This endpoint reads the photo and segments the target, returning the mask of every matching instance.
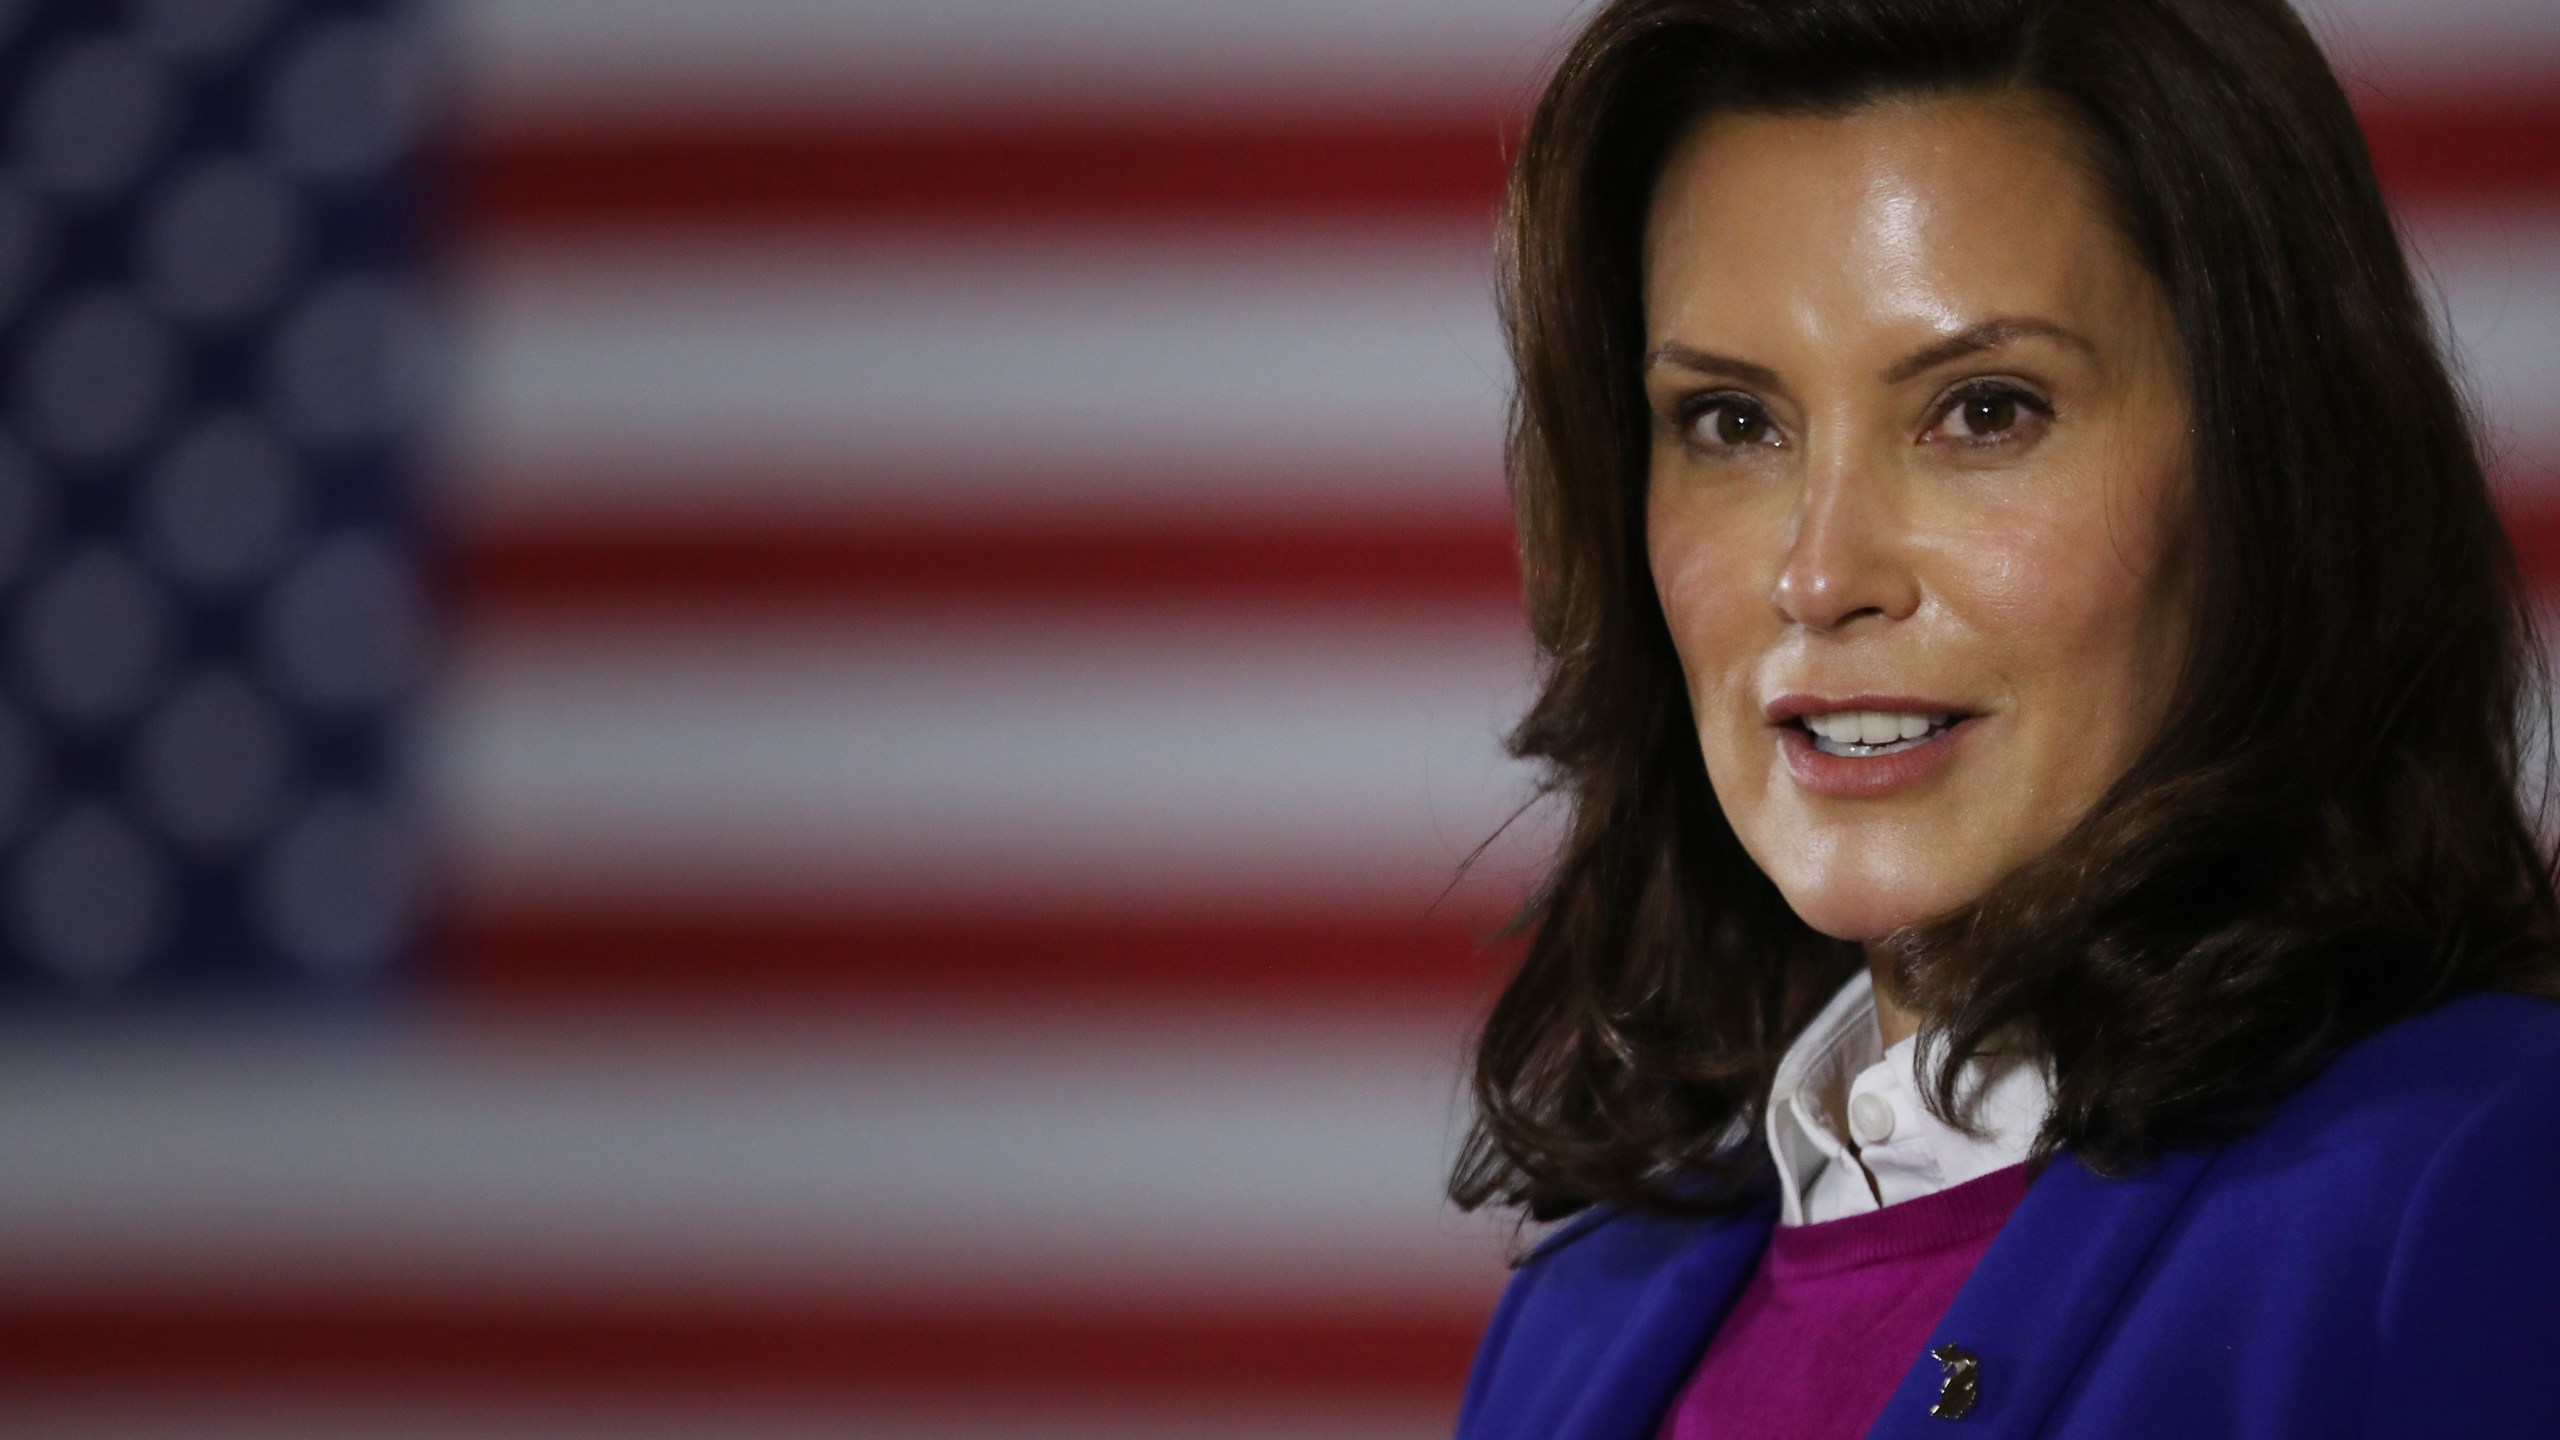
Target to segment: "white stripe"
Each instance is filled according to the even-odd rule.
[[[1064,614],[974,626],[516,630],[471,652],[446,702],[436,764],[465,883],[480,890],[709,886],[728,891],[811,885],[906,897],[1036,897],[1108,906],[1320,893],[1333,903],[1424,904],[1529,793],[1528,774],[1503,756],[1497,739],[1526,702],[1526,640],[1502,614],[1316,610],[1264,621]],[[1531,824],[1511,836],[1523,848],[1541,838]]]
[[[2560,66],[2560,11],[2545,0],[2295,0],[2337,68],[2351,80],[2379,81],[2387,98],[2410,100],[2428,89],[2461,89],[2495,81],[2547,81]]]
[[[461,463],[467,473],[540,488],[602,473],[663,501],[691,496],[732,506],[758,475],[816,474],[849,503],[926,498],[935,505],[1147,502],[1167,499],[1161,476],[1192,498],[1241,505],[1313,497],[1355,505],[1500,505],[1499,443],[1508,372],[1495,332],[1485,237],[1361,235],[1233,241],[940,243],[836,248],[583,249],[514,257],[482,274],[464,333]],[[513,488],[485,503],[539,509],[612,502],[593,491]],[[931,497],[885,488],[931,479]]]
[[[1588,6],[1557,0],[1319,0],[1213,5],[1174,0],[634,0],[464,0],[456,17],[481,104],[500,111],[743,106],[790,101],[892,105],[1066,97],[1111,103],[1145,100],[1307,99],[1310,93],[1404,99],[1511,92],[1536,81]],[[2560,66],[2560,18],[2546,0],[2310,0],[2301,7],[2347,70],[2415,83],[2449,84]]]
[[[1495,514],[1501,505],[1498,444],[1509,371],[1497,338],[1481,237],[1337,234],[1319,239],[977,244],[574,249],[520,255],[491,269],[478,289],[464,376],[466,506],[483,516],[711,506],[731,515],[760,504],[1088,515],[1110,507],[1248,510],[1460,508]],[[2501,452],[2521,474],[2560,463],[2560,206],[2417,214],[2420,259]]]
[[[1534,80],[1583,7],[1568,0],[1287,0],[1283,3],[1201,4],[1194,0],[646,0],[465,0],[455,16],[481,103],[501,111],[768,104],[807,101],[863,106],[1069,99],[1115,104],[1149,100],[1307,99],[1364,95],[1397,102],[1506,93]]]
[[[797,1028],[773,1016],[727,1031],[709,1019],[625,1027],[327,1032],[235,1021],[217,1030],[109,1034],[13,1027],[0,1060],[0,1281],[22,1289],[143,1281],[430,1284],[467,1293],[496,1281],[524,1293],[806,1293],[852,1297],[1210,1294],[1461,1304],[1500,1283],[1500,1235],[1446,1209],[1438,1190],[1460,1121],[1455,1024],[1257,1023],[1146,1028],[1046,1015],[954,1025],[892,1020]]]
[[[2412,223],[2413,249],[2426,289],[2453,336],[2452,355],[2486,422],[2486,437],[2499,469],[2525,484],[2547,485],[2560,480],[2560,196],[2543,207],[2414,216]]]

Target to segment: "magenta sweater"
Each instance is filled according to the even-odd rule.
[[[2013,1166],[1939,1192],[1845,1219],[1776,1229],[1758,1267],[1665,1418],[1658,1440],[1738,1440],[1782,1436],[1795,1440],[1853,1440],[1866,1434],[1978,1260],[2029,1188],[2026,1166]]]

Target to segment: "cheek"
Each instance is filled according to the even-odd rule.
[[[1700,512],[1699,508],[1651,499],[1647,511],[1647,550],[1654,588],[1683,667],[1693,701],[1703,707],[1730,684],[1737,670],[1748,668],[1753,640],[1748,624],[1749,564],[1737,544],[1735,527]]]
[[[2146,734],[2163,662],[2178,631],[2163,559],[2163,530],[2156,505],[2132,509],[2093,502],[2019,507],[1989,516],[1967,532],[1946,558],[1950,606],[1965,615],[1969,629],[1990,642],[1998,665],[2031,702],[2022,712],[2089,737],[2114,737],[2103,758],[2119,762],[2126,738]]]
[[[1758,665],[1777,641],[1778,622],[1769,598],[1775,567],[1757,538],[1749,509],[1709,506],[1692,503],[1648,503],[1647,548],[1654,587],[1682,669],[1697,740],[1710,786],[1748,849],[1768,818],[1767,804],[1778,758],[1761,718],[1755,684]]]
[[[1943,593],[1969,617],[1978,633],[1995,637],[2020,660],[2042,653],[2068,654],[2086,649],[2132,586],[2113,553],[2101,543],[2104,531],[2070,516],[2057,517],[2030,512],[1999,515],[1951,545]]]

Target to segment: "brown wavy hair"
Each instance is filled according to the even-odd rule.
[[[2162,731],[2066,839],[1960,912],[1898,937],[1892,989],[1925,1016],[1921,1050],[1933,1107],[1951,1114],[1958,1067],[1997,1037],[2024,1037],[2052,1063],[2055,1105],[2039,1142],[2108,1174],[2243,1131],[2353,1039],[2469,990],[2553,988],[2556,914],[2548,856],[2518,796],[2528,708],[2540,699],[2539,657],[2468,415],[2439,351],[2348,100],[2312,38],[2283,0],[1615,0],[1581,30],[1536,106],[1513,170],[1504,223],[1502,310],[1518,380],[1510,453],[1525,584],[1545,682],[1510,748],[1541,765],[1571,817],[1552,870],[1522,916],[1526,956],[1481,1031],[1473,1081],[1477,1121],[1451,1181],[1454,1199],[1552,1218],[1600,1202],[1686,1210],[1733,1204],[1765,1163],[1759,1123],[1782,1049],[1864,957],[1801,922],[1742,849],[1709,788],[1681,674],[1645,559],[1646,424],[1639,247],[1650,191],[1669,146],[1706,115],[1736,111],[1837,112],[1888,97],[2006,90],[2045,99],[2076,128],[2125,232],[2169,299],[2183,347],[2195,433],[2192,511],[2184,526],[2194,631]]]

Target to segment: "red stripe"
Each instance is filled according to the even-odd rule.
[[[2438,97],[2421,104],[2368,107],[2363,116],[2378,176],[2398,200],[2424,202],[2475,202],[2517,198],[2540,199],[2560,194],[2560,85],[2513,93],[2471,97]]]
[[[1406,916],[1336,914],[1202,917],[896,914],[849,905],[740,904],[726,909],[656,905],[638,898],[586,906],[556,900],[519,907],[484,906],[457,921],[432,983],[463,1004],[510,1007],[883,1002],[1037,1007],[1063,1003],[1148,1007],[1313,1004],[1328,1008],[1445,1009],[1488,1002],[1510,964],[1511,947],[1487,941],[1498,925],[1477,904]]]
[[[1405,113],[1034,113],[936,117],[810,112],[678,123],[641,115],[482,133],[465,146],[457,179],[466,228],[483,236],[701,227],[771,229],[943,223],[988,224],[1263,222],[1327,219],[1484,223],[1498,202],[1517,116],[1498,104]],[[2560,191],[2560,95],[2528,89],[2488,96],[2443,96],[2370,107],[2365,118],[2379,170],[2393,191],[2418,200],[2475,200]]]
[[[1125,115],[1033,114],[932,119],[803,113],[671,127],[645,119],[486,135],[464,155],[461,205],[468,228],[481,232],[551,232],[701,225],[748,228],[936,223],[1270,221],[1346,215],[1389,220],[1487,222],[1503,183],[1508,117],[1496,106],[1409,114]]]
[[[631,1400],[718,1395],[993,1403],[1267,1402],[1287,1399],[1454,1406],[1484,1313],[1476,1308],[1327,1312],[1242,1303],[1136,1311],[1102,1306],[976,1308],[710,1298],[688,1303],[610,1298],[558,1305],[531,1298],[292,1293],[0,1297],[0,1386],[19,1396],[217,1387],[234,1396],[314,1389],[409,1392],[449,1400],[455,1391],[562,1392]]]
[[[1369,522],[1331,521],[1123,524],[924,521],[629,522],[600,516],[585,522],[518,523],[489,527],[467,538],[458,566],[465,612],[484,623],[598,614],[633,620],[657,613],[741,615],[1095,602],[1134,605],[1451,602],[1515,608],[1520,587],[1511,530],[1501,519],[1451,516]],[[2507,520],[2527,582],[2540,590],[2560,585],[2560,504],[2538,500],[2511,507]]]
[[[1510,526],[1498,512],[1375,520],[1305,519],[1182,521],[864,520],[818,516],[757,521],[629,521],[602,512],[570,520],[495,525],[467,538],[459,563],[463,603],[475,614],[511,617],[583,609],[760,611],[890,607],[953,602],[1023,604],[1068,601],[1150,603],[1449,600],[1516,607],[1520,589]]]
[[[2528,492],[2532,498],[2507,505],[2504,522],[2522,574],[2528,587],[2546,595],[2560,588],[2560,478],[2555,478]]]

